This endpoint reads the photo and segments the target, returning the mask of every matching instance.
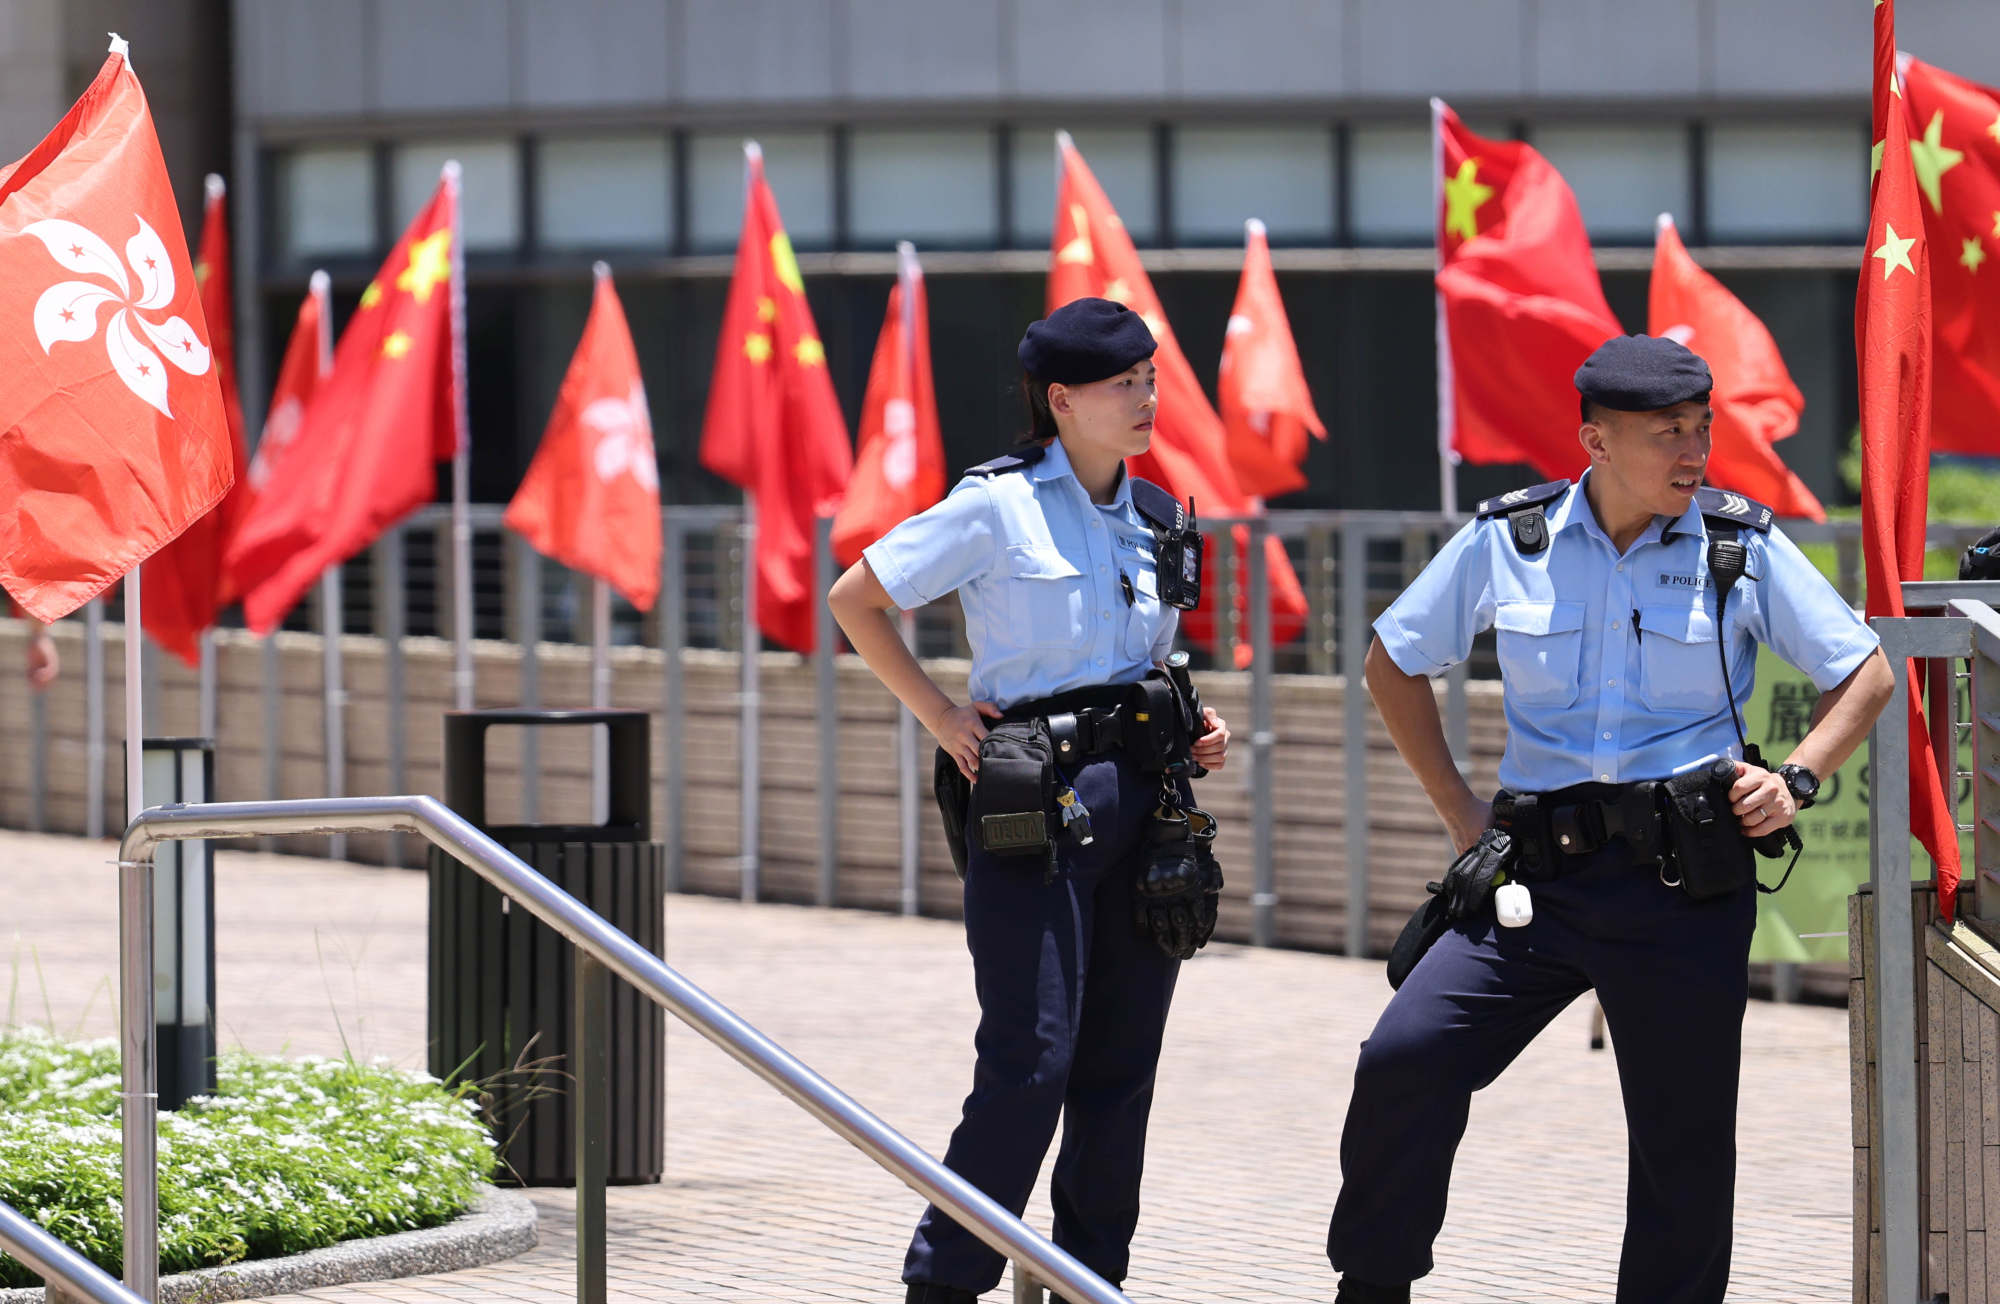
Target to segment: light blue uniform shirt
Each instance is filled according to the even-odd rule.
[[[1002,708],[1088,686],[1135,682],[1170,651],[1179,613],[1158,598],[1153,536],[1131,501],[1129,474],[1122,474],[1113,502],[1097,506],[1077,479],[1059,440],[1025,470],[963,479],[942,502],[903,522],[863,553],[893,603],[905,611],[959,592],[972,656],[969,690],[973,700],[993,701]]]
[[[1741,759],[1718,654],[1705,525],[1697,504],[1676,518],[1657,517],[1622,556],[1595,518],[1582,488],[1583,480],[1545,509],[1551,544],[1532,557],[1517,550],[1506,517],[1476,520],[1457,534],[1373,626],[1386,651],[1405,673],[1436,676],[1469,655],[1475,634],[1496,629],[1508,739],[1498,778],[1511,791],[1546,791],[1588,781],[1625,782],[1664,778],[1722,755]],[[1748,552],[1745,572],[1729,593],[1722,639],[1727,652],[1730,689],[1740,713],[1752,693],[1757,643],[1766,644],[1825,691],[1844,681],[1880,642],[1794,544],[1775,528],[1767,534],[1745,527],[1738,536]]]

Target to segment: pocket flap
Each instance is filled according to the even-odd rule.
[[[1713,616],[1705,607],[1678,604],[1674,605],[1642,606],[1639,610],[1639,630],[1641,639],[1659,634],[1682,643],[1713,643],[1717,637]]]
[[[1052,579],[1073,578],[1081,575],[1082,571],[1053,548],[1037,545],[1014,545],[1006,550],[1007,573],[1012,577],[1026,579]]]
[[[1512,600],[1498,603],[1495,610],[1494,629],[1506,632],[1537,636],[1578,631],[1582,627],[1585,611],[1584,603],[1547,600]]]

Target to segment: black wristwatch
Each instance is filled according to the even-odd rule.
[[[1814,805],[1820,786],[1819,778],[1808,768],[1798,764],[1789,763],[1780,766],[1777,772],[1785,783],[1799,810],[1807,809]]]

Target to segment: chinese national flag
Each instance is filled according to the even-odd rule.
[[[95,79],[55,129],[26,157],[0,170],[0,347],[0,585],[33,617],[47,623],[70,613],[171,541],[220,502],[234,482],[228,422],[193,269],[144,94],[118,41]]]
[[[875,351],[861,413],[858,450],[854,472],[833,527],[833,550],[841,566],[852,566],[864,549],[902,521],[938,502],[945,492],[946,471],[931,370],[927,300],[923,278],[913,250],[906,244],[899,249],[903,271],[891,292]]]
[[[1705,479],[1712,486],[1739,491],[1769,504],[1779,515],[1823,521],[1826,515],[1819,501],[1779,457],[1773,444],[1795,432],[1804,403],[1767,328],[1742,302],[1689,256],[1670,217],[1663,214],[1658,226],[1649,295],[1649,333],[1678,340],[1708,361],[1714,379],[1712,446]]]
[[[1936,251],[1930,275],[1933,316],[1932,445],[1935,450],[1987,455],[2000,454],[2000,144],[2000,91],[1978,85],[1913,58],[1901,59],[1902,93],[1910,156],[1921,197],[1926,243]]]
[[[1577,435],[1580,414],[1573,374],[1595,348],[1623,330],[1604,298],[1587,234],[1571,190],[1553,166],[1527,143],[1490,141],[1467,130],[1447,105],[1432,102],[1443,176],[1437,232],[1439,310],[1443,320],[1440,391],[1448,407],[1442,423],[1458,456],[1475,463],[1527,462],[1550,478],[1574,478],[1588,462]]]
[[[142,627],[163,647],[191,665],[199,663],[200,635],[213,625],[220,610],[234,600],[222,562],[227,541],[247,511],[254,491],[248,472],[242,417],[233,364],[233,317],[225,186],[222,178],[212,174],[206,180],[204,223],[194,271],[210,336],[214,368],[220,382],[231,444],[234,484],[222,502],[154,556],[145,573]]]
[[[1246,222],[1246,254],[1238,292],[1229,320],[1220,360],[1218,403],[1231,463],[1243,492],[1263,499],[1305,488],[1307,481],[1301,469],[1307,450],[1307,431],[1324,441],[1327,433],[1313,405],[1274,275],[1264,223],[1255,219]]]
[[[268,634],[326,569],[360,552],[392,524],[435,496],[435,461],[451,458],[459,442],[454,297],[458,178],[455,164],[447,164],[445,175],[429,204],[416,216],[366,289],[341,338],[332,373],[317,389],[290,446],[275,466],[228,550],[227,564],[242,587],[246,624],[257,634]]]
[[[650,610],[660,586],[662,530],[658,469],[646,397],[627,321],[606,265],[597,264],[592,307],[538,451],[504,517],[504,524],[524,536],[538,551],[574,569],[606,580],[640,610]]]
[[[292,447],[303,424],[305,412],[317,390],[332,371],[332,340],[329,278],[324,271],[313,272],[307,296],[302,301],[283,357],[261,436],[247,470],[253,488],[260,490],[268,484],[286,451]]]
[[[1875,179],[1855,316],[1862,434],[1863,543],[1869,616],[1903,616],[1902,581],[1921,577],[1927,512],[1932,343],[1931,264],[1921,208],[1919,174],[1912,164],[1906,117],[1891,106],[1895,73],[1894,0],[1884,0],[1874,9],[1875,41],[1873,112],[1880,168]],[[1955,820],[1944,794],[1915,685],[1921,682],[1911,666],[1909,703],[1911,827],[1937,866],[1940,909],[1950,919],[1961,874]]]
[[[853,455],[794,254],[763,171],[761,152],[753,145],[746,150],[748,178],[745,211],[705,415],[700,455],[703,466],[744,489],[756,512],[757,623],[764,634],[797,652],[813,651],[815,622],[813,570],[816,518],[836,508],[851,472]]]
[[[1064,132],[1058,136],[1061,158],[1047,295],[1048,312],[1081,297],[1103,297],[1123,304],[1140,314],[1156,339],[1158,405],[1149,452],[1129,460],[1130,472],[1156,482],[1182,498],[1193,498],[1198,515],[1242,516],[1251,514],[1254,506],[1238,484],[1221,423],[1178,344],[1128,233],[1081,155]],[[1266,554],[1274,642],[1287,642],[1303,628],[1308,604],[1280,540],[1269,537]],[[1215,637],[1215,595],[1234,591],[1245,637],[1236,651],[1239,668],[1249,663],[1246,568],[1240,567],[1236,584],[1225,583],[1212,573],[1206,578],[1201,606],[1183,617],[1189,638],[1204,643]],[[1236,556],[1248,552],[1248,528],[1235,528]]]

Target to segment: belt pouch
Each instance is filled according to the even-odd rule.
[[[945,839],[958,879],[964,880],[967,866],[966,825],[971,789],[970,783],[960,771],[956,762],[943,748],[937,748],[934,759],[934,795],[940,812]]]
[[[1682,888],[1690,898],[1700,900],[1723,896],[1739,890],[1753,881],[1755,870],[1752,850],[1730,805],[1728,793],[1735,776],[1735,766],[1724,759],[1715,765],[1679,775],[1665,781],[1667,831]]]
[[[1146,774],[1166,773],[1187,754],[1181,700],[1171,681],[1163,672],[1155,671],[1131,686],[1125,717],[1124,739],[1127,752]]]
[[[991,729],[981,744],[978,778],[972,789],[971,805],[982,848],[993,855],[1023,855],[1047,851],[1050,844],[1049,813],[1054,801],[1054,745],[1045,719],[1001,723]]]

